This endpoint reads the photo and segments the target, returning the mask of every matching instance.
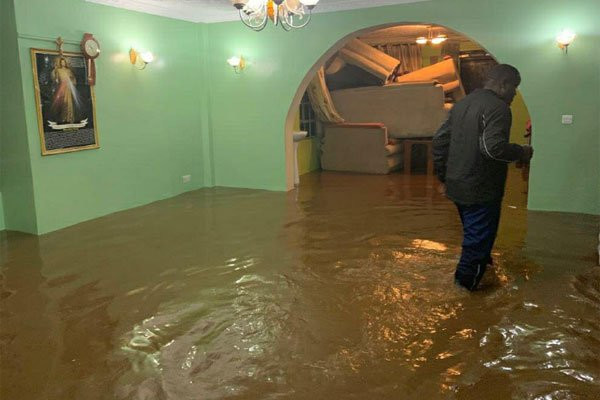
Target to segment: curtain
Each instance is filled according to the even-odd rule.
[[[391,56],[357,39],[353,39],[343,48],[339,51],[338,56],[345,62],[359,67],[376,76],[385,82],[388,82],[392,80],[400,63],[398,59]]]
[[[460,47],[460,43],[456,42],[446,41],[443,45],[441,53],[442,57],[446,57],[448,56],[450,57],[454,60],[457,65],[459,65]]]
[[[398,73],[400,75],[415,71],[422,68],[422,56],[421,47],[417,44],[387,44],[375,46],[377,49],[401,61]]]
[[[331,123],[343,123],[344,119],[339,115],[334,105],[329,91],[326,85],[324,68],[322,66],[318,71],[313,79],[308,86],[307,91],[311,104],[317,116],[322,122]]]

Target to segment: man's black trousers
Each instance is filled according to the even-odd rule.
[[[475,290],[486,270],[487,266],[492,264],[492,260],[491,253],[497,234],[501,211],[501,199],[495,202],[484,204],[466,205],[456,204],[462,222],[464,238],[463,240],[461,257],[455,273],[455,282],[469,290]]]

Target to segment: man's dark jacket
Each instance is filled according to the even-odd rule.
[[[478,89],[457,103],[450,112],[447,121],[440,127],[433,140],[433,148],[435,168],[439,179],[446,184],[446,196],[457,203],[466,205],[491,203],[499,200],[503,197],[507,173],[507,164],[520,159],[523,154],[523,148],[519,145],[509,143],[512,115],[509,105],[494,92],[487,89]]]

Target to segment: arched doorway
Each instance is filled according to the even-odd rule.
[[[292,140],[293,131],[298,130],[298,114],[301,103],[309,84],[319,69],[330,62],[351,41],[357,38],[375,48],[390,53],[385,47],[391,43],[400,44],[409,44],[420,47],[421,67],[426,67],[442,60],[444,56],[449,56],[442,49],[451,48],[463,80],[464,87],[467,94],[480,85],[484,69],[490,65],[497,63],[496,58],[476,41],[461,33],[445,26],[433,24],[413,23],[404,23],[380,25],[354,32],[341,39],[320,57],[305,76],[295,93],[285,121],[286,161],[286,181],[288,190],[294,189],[294,173],[295,169],[294,148]],[[525,143],[528,139],[524,136],[526,123],[530,118],[529,112],[520,93],[513,104],[513,111],[514,121],[510,140],[519,143]],[[426,44],[416,45],[416,39],[421,36],[430,41]],[[440,43],[431,43],[431,39],[439,36],[444,36],[446,40]],[[472,79],[465,79],[466,74]]]

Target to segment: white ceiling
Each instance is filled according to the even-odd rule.
[[[230,21],[238,19],[238,11],[234,8],[229,0],[85,0],[89,2],[101,4],[157,15],[194,22],[203,22],[208,23]],[[383,6],[388,5],[419,2],[428,0],[321,0],[313,12],[326,12]]]
[[[428,37],[430,31],[432,36],[436,36],[440,34],[445,34],[450,41],[461,42],[471,42],[470,39],[463,35],[447,28],[435,25],[401,25],[380,29],[363,34],[358,38],[369,44],[374,45],[389,43],[414,43],[416,38],[422,36]]]

